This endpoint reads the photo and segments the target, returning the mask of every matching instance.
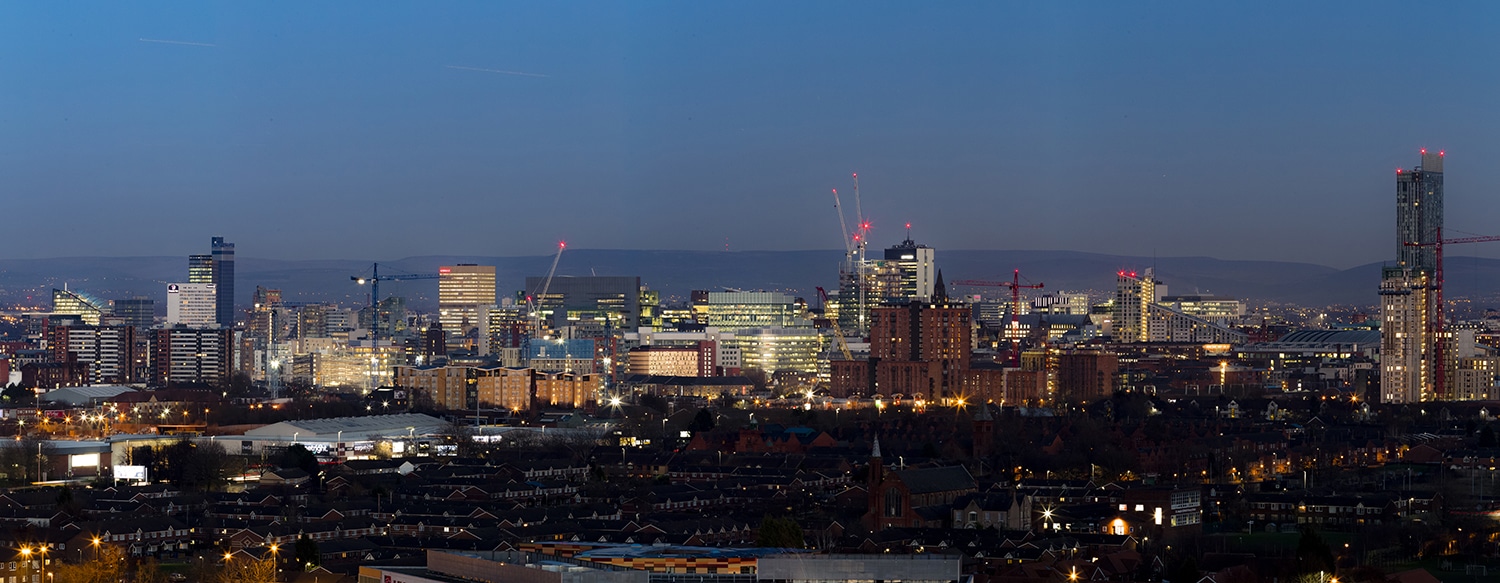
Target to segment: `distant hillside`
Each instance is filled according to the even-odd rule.
[[[1030,282],[1044,282],[1047,290],[1111,290],[1117,270],[1142,271],[1153,264],[1173,294],[1205,293],[1317,306],[1335,303],[1373,305],[1381,264],[1365,265],[1346,270],[1305,263],[1264,261],[1231,261],[1202,257],[1149,258],[1062,251],[1008,251],[938,250],[938,264],[947,280],[972,279],[1006,280],[1015,268]],[[668,296],[684,297],[692,289],[777,289],[811,297],[814,287],[836,288],[840,251],[760,251],[736,252],[601,250],[570,250],[562,256],[558,276],[609,275],[639,275],[644,283]],[[186,278],[186,257],[78,257],[41,260],[0,260],[0,301],[10,304],[25,302],[46,305],[51,288],[65,285],[108,299],[141,295],[164,300],[164,284]],[[255,285],[282,289],[287,302],[335,302],[352,305],[368,302],[368,289],[350,281],[350,275],[368,275],[371,262],[358,260],[287,261],[241,257],[238,262],[237,303],[248,304]],[[502,293],[519,291],[526,276],[544,275],[552,257],[423,256],[381,263],[383,273],[435,273],[439,266],[460,263],[495,264]],[[1448,258],[1448,297],[1500,291],[1500,260],[1465,257]],[[436,281],[384,282],[381,293],[405,295],[420,309],[435,306]]]

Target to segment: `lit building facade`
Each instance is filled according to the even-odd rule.
[[[547,329],[554,330],[569,326],[584,327],[597,331],[608,330],[613,334],[625,330],[632,330],[639,326],[641,291],[640,278],[631,276],[555,276],[546,287],[546,294],[541,294],[546,277],[528,277],[525,282],[526,293],[541,295],[533,299],[542,318],[541,325]]]
[[[1163,283],[1155,279],[1153,269],[1148,268],[1142,275],[1129,271],[1117,271],[1116,290],[1112,305],[1112,335],[1115,341],[1124,343],[1153,342],[1243,343],[1248,339],[1247,335],[1220,323],[1186,313],[1172,306],[1161,303],[1165,289]]]
[[[717,365],[715,345],[714,341],[700,341],[697,346],[689,347],[665,346],[642,346],[629,351],[626,373],[634,375],[686,376],[703,377],[714,376]]]
[[[526,310],[519,306],[488,306],[485,311],[485,316],[480,322],[479,336],[480,340],[479,355],[494,355],[501,354],[507,349],[519,349],[525,345],[527,337],[527,319]]]
[[[183,326],[191,328],[209,328],[217,326],[216,305],[216,289],[214,283],[172,283],[167,285],[167,326]]]
[[[1383,268],[1379,293],[1381,305],[1381,399],[1387,403],[1411,403],[1445,398],[1446,387],[1438,387],[1437,374],[1438,343],[1445,341],[1438,332],[1438,322],[1442,312],[1436,304],[1435,281],[1437,270],[1436,243],[1441,236],[1443,221],[1443,153],[1430,154],[1424,149],[1421,153],[1421,165],[1411,170],[1397,170],[1396,242],[1398,265]]]
[[[821,371],[819,355],[822,351],[824,338],[814,328],[764,328],[738,331],[734,336],[733,343],[741,358],[744,369],[759,369],[769,374],[784,371],[817,374]]]
[[[1113,306],[1112,334],[1117,342],[1150,342],[1149,306],[1156,300],[1155,288],[1156,284],[1153,269],[1148,268],[1141,277],[1132,271],[1117,271],[1116,289]]]
[[[540,340],[531,343],[527,357],[529,366],[539,371],[546,372],[591,373],[598,371],[603,358],[608,356],[607,342],[590,338]]]
[[[934,293],[936,277],[935,250],[924,245],[919,245],[909,238],[901,243],[885,250],[883,263],[878,270],[886,280],[881,287],[885,292],[882,301],[886,303],[902,303],[910,301],[930,301]]]
[[[85,382],[93,384],[121,384],[137,382],[136,374],[138,361],[145,356],[137,353],[136,328],[128,325],[110,326],[73,326],[64,325],[50,327],[48,344],[54,362],[67,362],[72,358],[87,368]]]
[[[104,316],[111,314],[111,308],[109,302],[79,291],[64,289],[52,289],[53,314],[78,316],[85,324],[98,326]]]
[[[214,283],[213,274],[213,256],[210,254],[196,254],[188,256],[188,283]]]
[[[1245,313],[1244,303],[1234,298],[1208,295],[1182,295],[1180,296],[1165,296],[1160,299],[1159,303],[1179,312],[1224,326],[1238,324]]]
[[[486,309],[496,304],[496,271],[494,266],[483,266],[472,264],[461,264],[439,267],[439,321],[449,336],[449,348],[463,347],[465,339],[477,330],[482,319],[488,316]]]
[[[811,322],[803,317],[806,310],[803,302],[791,295],[775,292],[707,292],[706,297],[706,325],[729,331],[762,328],[789,328],[810,326]]]
[[[534,375],[535,399],[538,407],[577,409],[590,409],[597,406],[599,396],[604,389],[603,376],[592,374],[548,373],[539,372]]]
[[[226,328],[201,328],[174,327],[154,330],[156,335],[153,382],[158,385],[203,384],[216,387],[227,385],[232,369],[234,346],[233,331]]]

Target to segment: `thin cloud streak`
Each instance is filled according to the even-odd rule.
[[[460,70],[484,72],[511,75],[533,77],[548,77],[550,75],[542,74],[503,70],[462,66],[450,65],[446,65],[445,68]]]
[[[217,47],[216,44],[182,41],[158,39],[139,38],[138,41],[142,42],[166,44],[207,47]]]

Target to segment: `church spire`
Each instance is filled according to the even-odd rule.
[[[872,458],[882,458],[878,436],[874,438],[872,454],[871,455]]]
[[[939,269],[936,276],[934,285],[933,302],[936,303],[946,303],[948,300],[947,289],[943,278],[942,271]]]

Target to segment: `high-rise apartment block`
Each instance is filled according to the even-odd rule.
[[[1154,270],[1148,268],[1142,276],[1132,271],[1117,271],[1117,282],[1114,300],[1114,313],[1112,318],[1113,336],[1118,342],[1150,342],[1150,327],[1149,306],[1156,301]]]
[[[1172,306],[1161,303],[1166,292],[1165,285],[1155,279],[1154,270],[1149,268],[1143,273],[1124,271],[1117,272],[1117,282],[1112,315],[1112,334],[1115,341],[1129,343],[1152,342],[1244,343],[1247,339],[1247,335],[1218,322],[1186,313]]]
[[[1379,293],[1381,304],[1381,399],[1388,403],[1410,403],[1445,398],[1449,390],[1438,382],[1439,343],[1449,341],[1439,335],[1441,311],[1437,305],[1438,263],[1436,244],[1441,236],[1443,223],[1443,152],[1432,154],[1422,150],[1420,165],[1410,170],[1398,169],[1396,177],[1396,242],[1398,263],[1383,269]]]
[[[439,268],[439,321],[449,336],[449,348],[474,348],[478,345],[470,345],[466,342],[480,326],[482,319],[487,317],[488,308],[496,304],[496,271],[494,266],[483,266],[472,264],[461,264],[452,266],[444,266]]]
[[[137,354],[136,327],[127,325],[104,326],[90,325],[60,325],[48,327],[48,344],[53,362],[65,362],[76,361],[86,367],[85,382],[92,384],[130,383],[145,379],[137,379],[137,367],[144,355]]]
[[[226,328],[202,328],[170,327],[156,330],[154,383],[158,385],[201,384],[212,386],[223,386],[229,382],[234,351],[233,330]]]
[[[901,306],[885,306],[871,311],[870,356],[869,361],[845,360],[832,362],[831,393],[840,396],[904,395],[909,398],[932,400],[965,398],[972,344],[972,309],[966,305],[948,302],[945,289],[938,275],[931,303],[913,301]]]

